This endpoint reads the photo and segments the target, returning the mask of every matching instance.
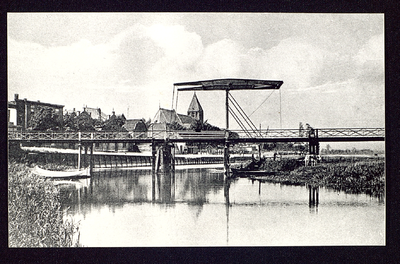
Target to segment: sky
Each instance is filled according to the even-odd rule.
[[[257,127],[265,128],[299,128],[299,122],[307,123],[316,128],[385,127],[384,34],[384,14],[232,13],[8,13],[7,21],[8,35],[8,100],[12,101],[16,92],[20,98],[64,105],[66,110],[82,110],[83,106],[98,107],[106,114],[123,114],[128,118],[138,118],[153,119],[159,107],[171,109],[176,107],[179,113],[185,114],[194,92],[177,92],[172,84],[182,82],[226,78],[239,78],[284,81],[280,90],[246,91],[232,91],[232,94]],[[199,90],[196,94],[204,110],[204,119],[213,125],[225,128],[225,117],[224,92]],[[231,117],[230,128],[239,128]],[[373,145],[382,147],[381,142]]]

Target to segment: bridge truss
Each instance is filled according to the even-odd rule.
[[[239,90],[278,90],[284,82],[282,81],[263,80],[247,79],[216,79],[210,80],[189,82],[177,83],[174,84],[174,87],[182,87],[177,89],[177,91],[215,91],[219,90],[225,91],[225,105],[226,125],[226,129],[229,129],[229,112],[238,124],[242,130],[246,132],[250,136],[258,131],[257,130],[253,123],[230,93],[230,91]],[[232,107],[230,106],[230,102],[234,106]],[[244,118],[242,123],[241,118]],[[245,127],[247,123],[248,127]]]
[[[192,132],[179,130],[175,131],[166,131],[162,130],[158,131],[150,131],[147,133],[113,132],[8,132],[8,141],[20,141],[67,142],[91,141],[96,142],[150,142],[153,140],[163,140],[167,138],[174,142],[209,141],[223,141],[227,139],[232,142],[247,142],[251,143],[266,142],[308,142],[310,138],[314,138],[321,142],[338,141],[384,141],[385,135],[385,128],[322,128],[320,129],[314,129],[314,133],[310,136],[309,131],[296,129],[269,129],[259,130],[250,135],[246,132],[242,130],[230,130],[214,131]]]

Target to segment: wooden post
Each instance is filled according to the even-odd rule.
[[[78,145],[78,163],[77,165],[78,171],[81,167],[81,154],[82,146],[80,142]]]
[[[85,144],[84,147],[84,156],[83,167],[87,168],[85,167],[87,167],[87,159],[88,145]]]
[[[155,163],[155,172],[158,172],[159,168],[159,162],[161,154],[160,153],[161,148],[160,147],[157,151]]]
[[[152,174],[152,200],[154,203],[155,199],[155,187],[156,189],[155,184],[155,172],[153,169]]]
[[[229,129],[229,90],[227,87],[226,92],[225,104],[226,110],[225,108],[226,112],[226,129]]]
[[[171,167],[173,174],[175,171],[175,145],[172,144],[171,147],[172,148],[171,151]]]
[[[228,139],[229,133],[227,130],[225,136],[224,153],[224,175],[227,177],[229,177],[229,143]]]
[[[94,143],[91,143],[90,148],[90,162],[89,164],[90,168],[90,172],[91,174],[93,167],[94,169],[94,165],[93,158],[94,160],[93,153]]]
[[[151,146],[152,148],[152,156],[151,160],[152,164],[152,171],[155,171],[156,167],[155,169],[156,159],[156,146],[153,138],[152,140]]]

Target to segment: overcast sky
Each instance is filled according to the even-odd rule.
[[[21,98],[65,105],[65,109],[82,110],[82,106],[99,107],[108,115],[114,109],[117,115],[123,113],[129,118],[153,118],[159,107],[172,108],[173,83],[222,78],[243,78],[284,81],[280,91],[231,92],[257,126],[264,128],[298,128],[299,122],[308,123],[316,128],[335,127],[384,127],[384,18],[383,14],[214,13],[8,13],[8,99],[12,100],[16,92]],[[224,98],[223,92],[196,92],[208,122],[221,127],[225,127]],[[177,111],[185,114],[194,92],[179,92]],[[232,128],[237,127],[232,118],[230,122]]]

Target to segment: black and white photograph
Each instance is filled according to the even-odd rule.
[[[385,105],[385,17],[384,13],[161,12],[8,12],[7,17],[8,248],[69,247],[107,248],[166,247],[245,247],[386,246]]]

